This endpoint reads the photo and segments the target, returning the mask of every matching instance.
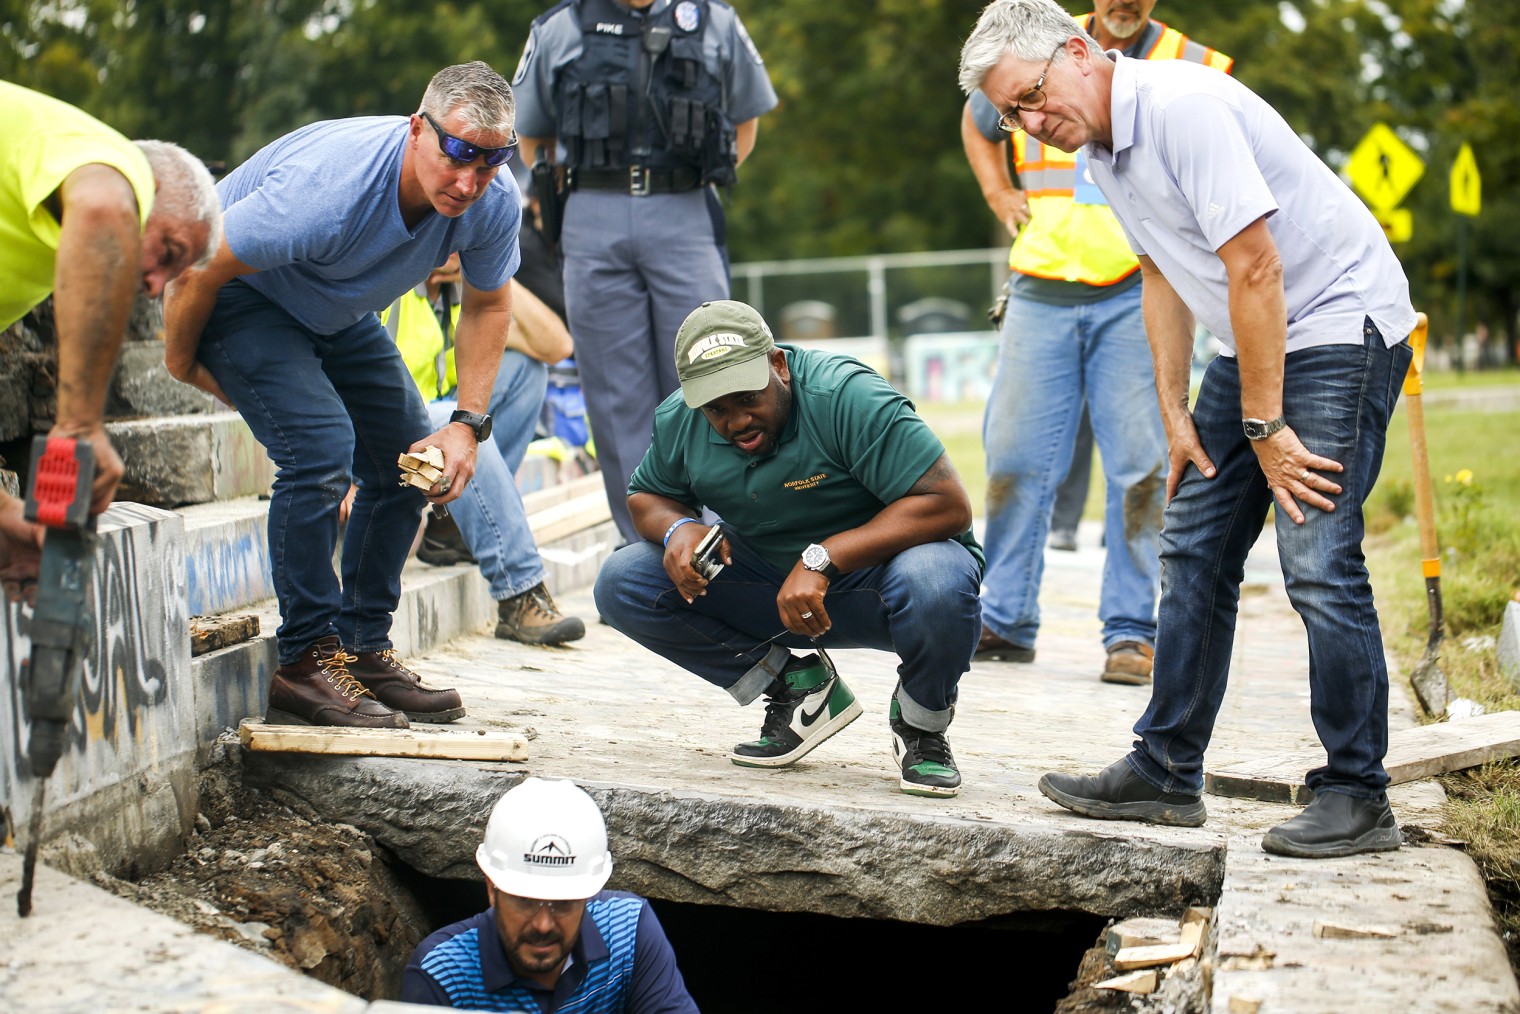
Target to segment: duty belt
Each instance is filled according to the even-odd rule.
[[[680,193],[696,189],[702,184],[696,169],[682,167],[665,169],[640,166],[631,166],[625,169],[574,170],[570,178],[570,190],[618,191],[633,196],[647,196],[653,194]]]

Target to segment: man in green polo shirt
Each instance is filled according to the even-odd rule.
[[[961,780],[946,739],[961,674],[966,671],[980,632],[979,588],[984,556],[972,534],[970,502],[940,443],[904,397],[866,366],[850,357],[774,344],[769,327],[753,308],[733,300],[705,303],[686,318],[675,339],[680,388],[656,412],[652,446],[629,482],[629,509],[643,541],[616,551],[599,574],[594,595],[604,620],[643,645],[725,690],[743,706],[764,695],[768,702],[760,739],[735,746],[729,759],[741,766],[780,767],[793,763],[858,717],[862,710],[823,648],[872,647],[895,652],[902,662],[888,714],[903,792],[942,796],[957,794]],[[710,580],[692,566],[694,552],[709,531],[703,508],[721,517],[720,571]]]
[[[106,437],[102,419],[107,388],[137,293],[156,298],[168,282],[215,247],[220,235],[220,213],[212,179],[202,163],[177,146],[159,141],[132,142],[110,127],[69,104],[7,82],[0,82],[0,269],[0,331],[8,327],[54,292],[58,356],[57,411],[50,435],[79,438],[91,443],[97,460],[90,513],[104,511],[123,473],[123,465]],[[20,505],[0,490],[0,577],[10,598],[20,597],[21,583],[35,577],[37,531],[20,518]]]

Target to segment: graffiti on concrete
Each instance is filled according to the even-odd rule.
[[[74,756],[72,781],[76,786],[100,778],[113,779],[152,764],[163,733],[178,725],[176,697],[188,697],[188,687],[176,694],[172,674],[188,669],[182,529],[161,511],[119,503],[104,518],[92,577],[88,620],[93,640],[79,672],[75,713],[68,731],[67,757]],[[0,796],[13,796],[15,784],[30,768],[24,757],[29,730],[24,672],[30,653],[30,609],[7,605],[0,631],[0,727],[7,742],[0,752]],[[138,763],[128,759],[142,753]]]

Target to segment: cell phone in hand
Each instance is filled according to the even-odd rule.
[[[714,525],[706,533],[694,550],[690,566],[710,582],[715,579],[725,566],[721,558],[722,535],[720,526]]]

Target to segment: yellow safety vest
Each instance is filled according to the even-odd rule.
[[[458,385],[452,341],[445,349],[445,337],[437,315],[426,296],[413,289],[401,296],[380,315],[381,322],[394,338],[406,364],[425,401],[432,401],[452,393]],[[451,308],[452,322],[457,325],[460,307],[456,302]],[[443,363],[444,381],[440,383],[438,377],[440,359]],[[396,314],[393,327],[391,314]]]
[[[1015,272],[1041,278],[1108,286],[1129,277],[1139,266],[1118,223],[1107,204],[1078,203],[1075,198],[1077,154],[1064,152],[1020,132],[1012,137],[1016,170],[1029,203],[1031,219],[1020,231],[1010,251],[1009,268]],[[1144,57],[1148,60],[1185,59],[1229,73],[1233,59],[1198,43],[1157,21],[1162,33]],[[1090,24],[1091,14],[1076,20]]]

